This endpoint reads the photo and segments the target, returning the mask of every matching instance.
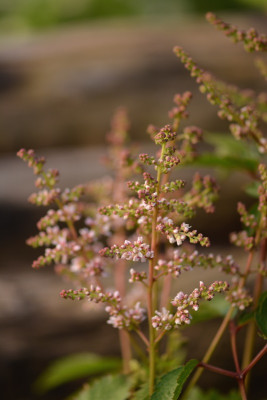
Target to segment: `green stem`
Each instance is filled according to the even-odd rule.
[[[126,331],[129,336],[129,339],[131,344],[133,348],[133,349],[140,358],[144,364],[145,365],[147,365],[148,359],[147,361],[147,356],[146,354],[140,346],[135,339],[130,333],[131,332]]]
[[[152,221],[151,244],[151,249],[154,253],[154,258],[149,261],[148,289],[148,311],[149,333],[149,394],[151,397],[154,391],[155,373],[156,348],[155,339],[155,330],[152,324],[152,318],[154,314],[157,302],[157,296],[155,284],[154,267],[157,261],[157,253],[158,237],[156,229],[158,214],[158,208],[156,204],[153,213]],[[157,186],[156,190],[158,199],[160,194],[161,180],[161,171],[160,166],[157,169]],[[162,146],[160,160],[162,160],[164,156],[166,146],[164,143]]]

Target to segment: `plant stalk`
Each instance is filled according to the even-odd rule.
[[[246,337],[245,341],[243,358],[242,363],[242,369],[246,368],[249,364],[252,358],[253,350],[255,341],[256,327],[254,320],[249,323]],[[260,295],[262,291],[263,283],[263,275],[259,272],[257,275],[254,288],[254,294],[253,299],[254,297],[253,305],[254,303],[254,309],[257,307]],[[264,239],[261,244],[260,263],[260,270],[264,270],[266,263],[267,241],[267,239]],[[246,380],[246,388],[248,388],[250,377],[249,373]]]
[[[228,311],[223,320],[219,328],[208,349],[202,360],[203,363],[207,363],[210,359],[218,344],[221,338],[231,319],[234,309],[232,305]],[[246,279],[250,271],[254,253],[254,248],[249,253],[245,269],[244,274],[238,285],[239,289],[245,285]],[[183,397],[184,400],[188,398],[189,393],[196,384],[202,374],[203,369],[197,369],[185,391]]]

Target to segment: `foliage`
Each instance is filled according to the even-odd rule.
[[[39,392],[44,392],[65,383],[78,378],[84,378],[93,375],[102,374],[113,370],[117,370],[121,368],[121,360],[113,358],[101,357],[95,354],[85,353],[80,354],[75,354],[58,359],[41,375],[35,383],[35,389]]]
[[[72,0],[2,0],[0,6],[0,20],[2,29],[13,30],[36,30],[45,29],[60,25],[97,20],[102,19],[139,16],[164,15],[176,14],[178,16],[182,14],[191,13],[205,12],[212,8],[214,10],[240,10],[264,8],[264,0],[257,0],[257,3],[250,0],[220,0],[215,3],[210,0],[200,2],[196,0],[179,1],[173,0],[165,0],[164,2],[157,0],[146,0],[146,2],[138,0],[76,0],[74,4]]]

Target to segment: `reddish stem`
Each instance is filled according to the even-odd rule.
[[[236,335],[237,329],[235,325],[233,320],[231,320],[229,325],[230,333],[231,345],[233,357],[237,373],[240,374],[241,371],[237,353],[236,340]]]
[[[245,377],[247,374],[254,366],[267,352],[267,343],[263,348],[254,358],[246,368],[242,371],[242,375]]]
[[[198,365],[198,367],[202,367],[213,372],[230,377],[236,379],[238,379],[238,374],[235,372],[229,371],[212,365],[201,362]]]

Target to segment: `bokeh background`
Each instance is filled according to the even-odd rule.
[[[27,198],[34,189],[32,173],[14,156],[19,147],[33,148],[47,157],[49,166],[61,169],[61,186],[70,186],[103,176],[107,172],[99,160],[105,151],[105,135],[109,128],[109,121],[116,108],[121,105],[127,107],[131,123],[131,138],[145,146],[149,146],[146,128],[149,123],[161,126],[168,122],[167,112],[172,106],[173,94],[187,90],[193,91],[194,99],[190,108],[189,124],[195,124],[208,131],[226,131],[228,126],[217,118],[216,110],[209,105],[171,50],[175,44],[183,46],[199,64],[220,78],[244,88],[249,87],[262,92],[262,81],[256,72],[253,55],[245,53],[240,46],[233,45],[205,21],[205,12],[212,11],[243,29],[253,26],[261,32],[267,33],[266,15],[267,11],[266,0],[100,0],[0,0],[0,253],[0,353],[1,394],[8,400],[61,399],[72,387],[38,397],[32,390],[32,383],[50,361],[62,355],[85,351],[92,351],[110,355],[118,354],[115,331],[105,325],[102,315],[86,312],[77,304],[70,304],[61,300],[58,293],[66,285],[48,268],[39,272],[31,270],[31,262],[39,253],[26,247],[25,239],[36,232],[35,223],[44,211],[27,204]],[[235,214],[236,202],[241,197],[240,188],[246,179],[240,175],[235,175],[223,180],[222,197],[218,204],[218,214],[207,219],[202,214],[196,222],[197,226],[212,237],[214,245],[226,252],[229,231],[238,228],[238,220]],[[202,347],[197,345],[201,331],[189,333],[193,339],[188,352],[203,354]],[[208,374],[202,385],[209,386],[209,378],[216,385],[220,378]],[[208,342],[217,326],[216,320],[205,333]]]

